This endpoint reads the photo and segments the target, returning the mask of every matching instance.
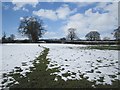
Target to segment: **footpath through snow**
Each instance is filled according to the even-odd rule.
[[[84,75],[84,78],[88,78],[89,81],[96,81],[96,84],[100,84],[99,83],[103,84],[107,83],[108,84],[112,84],[112,79],[113,81],[117,79],[118,79],[118,73],[119,75],[118,69],[119,71],[118,64],[118,52],[120,51],[112,50],[105,50],[87,49],[82,48],[87,46],[85,45],[80,45],[62,44],[3,44],[2,47],[2,71],[3,73],[7,73],[13,70],[15,66],[16,67],[20,67],[23,71],[21,72],[24,76],[25,72],[29,72],[29,67],[32,66],[32,62],[35,58],[39,56],[40,54],[44,49],[43,47],[46,47],[50,49],[49,53],[47,57],[48,58],[49,58],[50,63],[48,66],[48,68],[54,68],[59,67],[60,72],[51,73],[62,77],[62,79],[66,80],[70,79],[74,80],[75,79],[81,79],[80,75]],[[69,72],[70,76],[64,76],[62,75]],[[102,77],[103,81],[101,83],[100,80]],[[57,81],[57,78],[56,79]]]

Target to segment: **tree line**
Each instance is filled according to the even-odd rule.
[[[2,38],[3,43],[4,42],[9,42],[14,41],[15,37],[15,36],[16,35],[12,34],[8,37],[7,38],[5,31]]]
[[[85,35],[86,40],[93,41],[101,40],[100,33],[97,31],[91,31]],[[78,39],[76,32],[75,34],[76,29],[74,28],[69,28],[68,30],[68,34],[67,39],[69,40],[73,40]],[[116,40],[120,40],[120,25],[118,28],[114,30],[111,34],[113,34],[113,35],[115,39]],[[104,37],[103,40],[110,40],[110,38],[108,37]]]
[[[30,40],[34,42],[34,41],[38,41],[46,31],[43,25],[43,21],[40,19],[36,19],[38,18],[31,16],[32,17],[25,16],[27,17],[22,17],[20,20],[20,24],[18,30],[18,32],[22,34],[23,36],[27,36],[29,39]],[[74,28],[69,28],[68,31],[68,36],[67,34],[66,38],[61,38],[61,40],[72,40],[70,41],[75,40],[80,40],[76,33],[76,29]],[[85,35],[86,40],[94,41],[99,40],[101,40],[100,33],[97,31],[91,31]],[[120,25],[117,29],[113,30],[112,35],[113,33],[113,35],[116,40],[120,40]],[[2,42],[3,41],[7,40],[10,41],[15,39],[15,35],[13,34],[10,35],[10,37],[6,37],[6,36],[5,32],[2,38]],[[104,37],[104,40],[110,40],[110,38],[108,37]]]

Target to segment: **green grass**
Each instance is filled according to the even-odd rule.
[[[106,50],[120,50],[120,46],[119,45],[117,46],[105,45],[107,46],[103,45],[99,45],[95,46],[89,46],[86,48],[93,49]]]
[[[92,88],[92,84],[93,86],[94,84],[96,88],[97,87],[103,87],[103,88],[105,87],[110,88],[108,87],[114,88],[118,87],[117,81],[113,82],[113,85],[96,85],[95,84],[95,81],[91,82],[87,80],[89,78],[83,78],[84,74],[83,74],[79,76],[83,79],[79,80],[68,80],[66,81],[62,80],[60,76],[52,75],[51,74],[51,73],[58,72],[59,72],[59,66],[58,68],[48,69],[47,68],[47,63],[48,65],[50,61],[49,60],[47,57],[47,55],[49,50],[50,49],[46,48],[45,49],[41,54],[33,63],[34,67],[30,67],[30,71],[32,72],[28,72],[27,71],[26,76],[21,75],[19,72],[13,72],[12,74],[12,72],[7,76],[10,76],[14,78],[15,80],[19,82],[19,84],[14,84],[12,83],[8,85],[11,88],[9,89],[16,88]],[[66,76],[70,76],[70,74],[69,73],[66,73],[62,76],[68,77]],[[59,80],[55,81],[55,79],[56,78]],[[72,74],[75,75],[74,71]],[[38,61],[41,63],[36,63]],[[4,76],[6,76],[5,73]],[[20,69],[19,67],[18,69]]]

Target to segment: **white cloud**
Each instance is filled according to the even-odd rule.
[[[62,6],[55,10],[53,10],[41,9],[37,11],[33,11],[33,14],[38,16],[52,20],[62,19],[66,19],[68,17],[72,14],[76,12],[78,10],[76,9],[71,10],[67,4],[63,4]]]
[[[13,10],[17,11],[15,10],[21,10],[21,9],[27,11],[29,10],[25,9],[25,6],[27,5],[31,5],[32,7],[36,7],[37,3],[38,5],[38,0],[19,0],[21,1],[16,0],[12,0],[12,4],[16,6],[13,7]],[[24,9],[23,9],[23,8],[24,8]]]
[[[20,17],[20,21],[24,20],[24,18],[22,17]]]
[[[23,7],[22,10],[28,12],[29,12],[29,10]]]
[[[41,17],[50,19],[51,20],[57,20],[56,12],[52,10],[49,10],[41,9],[37,11],[33,11],[33,14]]]
[[[57,35],[59,34],[56,32],[51,32],[53,31],[49,32],[46,32],[43,37],[45,37],[47,39],[58,39],[62,37]]]
[[[59,8],[56,10],[57,15],[59,19],[66,19],[66,17],[75,12],[76,12],[76,9],[72,10],[71,10],[67,4],[63,4],[65,5],[61,5],[63,6]]]
[[[76,3],[78,7],[84,7],[92,4],[96,2],[81,2],[83,3],[79,2],[74,2]]]
[[[116,28],[117,28],[118,20],[118,13],[117,8],[118,10],[117,3],[115,3],[107,5],[108,4],[104,5],[103,3],[101,5],[101,3],[96,7],[94,8],[102,7],[104,6],[104,8],[102,9],[110,11],[107,13],[101,13],[97,11],[96,13],[93,13],[92,9],[89,9],[83,14],[78,13],[70,17],[65,26],[62,27],[62,28],[64,31],[66,35],[67,33],[68,28],[72,27],[77,29],[77,34],[81,37],[85,36],[88,32],[92,30],[96,30],[102,34],[104,33],[105,34],[101,36],[110,35],[111,32]],[[112,35],[111,36],[112,38]]]

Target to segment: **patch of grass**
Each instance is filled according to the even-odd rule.
[[[4,72],[2,76],[3,78],[8,76],[7,75],[6,73],[5,73]]]
[[[102,63],[102,60],[96,60],[97,62]]]
[[[92,69],[89,71],[85,71],[88,73],[93,73],[95,71]]]
[[[82,78],[84,78],[84,74],[82,74],[78,75]]]
[[[107,75],[112,78],[118,77],[115,75]]]
[[[98,69],[98,67],[95,67],[95,69]]]
[[[50,67],[53,67],[55,65],[51,64],[50,63]]]
[[[2,83],[1,81],[2,84],[6,83],[8,79],[3,79]]]
[[[62,76],[66,77],[71,75],[71,74],[67,72],[67,73],[62,74]]]
[[[30,71],[33,71],[37,68],[33,67],[29,67],[30,69]]]
[[[22,72],[23,70],[19,67],[15,67],[16,70],[14,71],[18,72]]]
[[[26,62],[22,62],[22,66],[27,66],[27,63]]]
[[[76,75],[76,73],[72,72],[72,75]]]
[[[65,61],[68,61],[66,58]]]
[[[101,78],[97,80],[100,82],[104,82],[104,77],[98,77]]]
[[[96,73],[102,73],[100,71],[96,71]]]

